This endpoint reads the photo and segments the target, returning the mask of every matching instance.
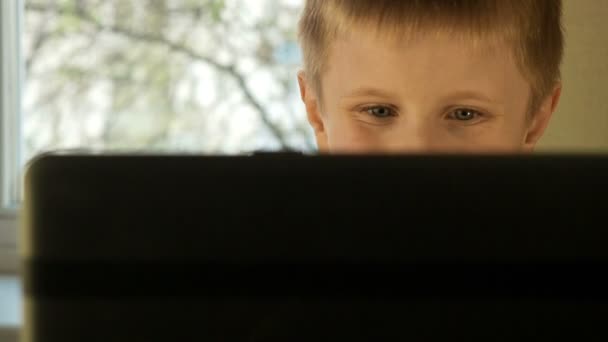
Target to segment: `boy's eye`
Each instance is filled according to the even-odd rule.
[[[395,114],[394,110],[388,107],[384,106],[375,106],[371,107],[368,107],[364,109],[367,113],[375,117],[380,118],[385,118],[395,116]]]
[[[449,118],[454,120],[461,121],[472,121],[478,119],[484,115],[479,112],[471,109],[462,108],[460,109],[454,110],[449,116]]]

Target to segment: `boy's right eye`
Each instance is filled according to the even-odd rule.
[[[385,106],[371,106],[363,108],[363,111],[367,112],[369,115],[382,119],[396,116],[396,114],[395,110],[389,107]]]

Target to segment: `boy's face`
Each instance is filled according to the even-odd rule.
[[[321,81],[322,97],[317,96],[303,73],[299,75],[302,97],[306,105],[309,120],[315,131],[320,152],[356,153],[447,152],[514,152],[531,151],[542,134],[558,101],[561,87],[556,87],[552,95],[544,99],[539,110],[534,113],[527,113],[531,92],[530,87],[519,70],[507,47],[492,49],[483,47],[475,49],[449,37],[428,38],[409,43],[397,44],[368,33],[361,33],[339,39],[332,46]]]

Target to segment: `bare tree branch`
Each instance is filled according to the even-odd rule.
[[[279,126],[270,119],[270,115],[256,98],[247,84],[245,77],[237,71],[233,65],[225,65],[186,46],[172,41],[165,37],[158,35],[135,31],[115,25],[107,25],[98,20],[93,16],[82,8],[75,11],[69,8],[61,8],[30,2],[26,2],[26,10],[31,11],[46,12],[53,11],[60,15],[69,15],[78,17],[78,18],[95,26],[98,30],[111,32],[123,36],[152,44],[164,45],[174,52],[185,55],[194,60],[200,61],[209,65],[217,70],[226,74],[233,78],[243,94],[248,103],[257,111],[261,120],[280,144],[284,148],[289,148],[289,144],[285,135]]]
[[[35,35],[32,43],[31,50],[29,55],[25,61],[25,70],[29,71],[32,67],[33,63],[34,63],[39,51],[40,51],[49,37],[49,34],[41,28]]]

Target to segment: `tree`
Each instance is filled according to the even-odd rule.
[[[240,152],[263,148],[313,149],[312,136],[306,123],[302,106],[298,102],[296,75],[299,61],[295,33],[300,4],[284,0],[26,0],[25,30],[26,80],[24,127],[25,149],[28,157],[41,150],[68,147],[116,148],[189,151],[213,153]]]

